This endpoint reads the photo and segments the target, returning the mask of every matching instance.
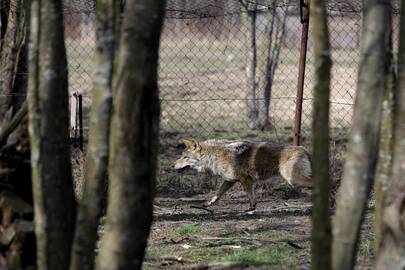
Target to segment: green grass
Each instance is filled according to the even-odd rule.
[[[226,249],[222,246],[215,246],[213,247],[207,246],[208,242],[202,241],[204,242],[191,242],[187,244],[193,246],[189,249],[185,249],[174,246],[154,246],[148,247],[147,252],[148,256],[179,256],[190,262],[197,263],[205,261],[210,262],[220,261],[225,262],[237,262],[252,265],[281,265],[284,267],[296,267],[298,263],[298,257],[301,256],[303,251],[299,251],[284,244],[263,246],[250,246],[241,244],[237,242],[229,243],[222,243],[225,245],[241,245],[241,249],[232,250]]]
[[[298,250],[289,246],[282,241],[278,244],[256,245],[247,244],[239,240],[238,237],[247,237],[241,231],[234,228],[225,226],[219,236],[225,238],[222,240],[209,240],[197,239],[187,240],[180,244],[152,245],[147,247],[147,256],[156,257],[169,257],[174,256],[181,257],[190,263],[211,262],[233,262],[250,265],[268,265],[281,266],[284,268],[295,268],[298,264],[299,258],[306,254],[307,250]],[[207,232],[203,229],[208,228],[199,223],[191,223],[182,225],[174,229],[169,233],[168,237],[172,236],[174,238],[189,235],[199,235],[203,237]],[[251,237],[264,238],[269,238],[275,241],[287,238],[291,235],[287,232],[278,230],[271,230],[265,229],[256,233]],[[181,246],[184,244],[190,245],[188,249]],[[240,246],[240,248],[233,248],[229,246]]]
[[[296,253],[292,248],[285,245],[275,245],[273,246],[263,247],[245,250],[236,251],[222,258],[222,261],[228,261],[244,263],[252,265],[257,265],[264,264],[268,265],[273,264],[280,264],[284,266],[290,265],[291,266],[297,266],[297,258],[295,257]]]
[[[201,226],[198,224],[185,224],[187,225],[183,225],[175,229],[175,233],[179,235],[187,235],[194,234],[192,235],[198,234],[202,232]]]

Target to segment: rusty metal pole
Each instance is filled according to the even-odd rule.
[[[302,106],[303,100],[304,82],[305,74],[306,58],[308,38],[309,20],[309,0],[300,0],[300,13],[302,26],[301,43],[300,51],[299,70],[297,88],[296,108],[295,113],[295,119],[293,133],[293,145],[300,145],[301,131]]]
[[[83,113],[82,104],[83,106],[82,96],[80,93],[78,96],[78,103],[79,123],[79,148],[81,152],[82,154],[84,149],[83,144]]]

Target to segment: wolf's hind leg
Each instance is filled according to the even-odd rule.
[[[256,199],[254,189],[254,182],[252,178],[247,178],[242,180],[241,179],[241,183],[245,192],[246,192],[249,198],[249,202],[250,202],[248,211],[255,210],[256,206]]]
[[[226,192],[227,191],[235,184],[235,181],[224,181],[221,185],[215,196],[213,196],[213,197],[209,202],[204,204],[204,206],[209,206],[217,202]]]

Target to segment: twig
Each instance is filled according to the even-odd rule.
[[[298,245],[299,244],[296,244],[290,241],[287,241],[287,244],[297,249],[303,249],[303,247]]]
[[[149,256],[144,259],[147,261],[171,261],[173,262],[184,263],[188,261],[183,258],[184,257],[176,256],[164,256],[160,257],[154,256]]]
[[[209,236],[200,238],[202,240],[223,240],[234,241],[238,241],[250,244],[254,244],[259,245],[269,243],[273,244],[277,244],[284,243],[283,241],[276,241],[268,239],[249,238],[243,237],[212,237]]]
[[[27,114],[28,110],[27,102],[25,100],[21,107],[9,123],[1,130],[0,137],[0,146],[4,145],[6,143],[7,139],[12,132],[16,129],[22,120]]]
[[[170,239],[171,243],[176,244],[178,244],[184,241],[189,240],[191,239],[189,237],[185,237],[178,240],[174,240],[173,238]]]
[[[296,248],[297,249],[304,249],[304,248],[290,241],[280,240],[276,241],[269,239],[250,238],[244,237],[232,237],[226,238],[228,237],[212,237],[209,236],[200,238],[202,240],[217,240],[238,241],[244,243],[256,245],[269,244],[283,244],[285,243],[292,247]]]
[[[214,211],[210,209],[200,206],[194,205],[190,205],[190,208],[198,209],[207,211],[208,212],[212,214],[214,213]]]
[[[196,265],[191,266],[190,268],[186,268],[186,269],[197,270],[204,270],[212,268],[219,269],[229,269],[244,268],[248,265],[246,263],[238,262],[203,262]]]

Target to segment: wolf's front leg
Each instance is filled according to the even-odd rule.
[[[213,198],[208,202],[203,204],[205,207],[210,206],[218,201],[225,193],[227,191],[235,184],[235,181],[224,181],[221,185],[215,196],[211,197]]]
[[[248,211],[251,211],[256,209],[256,200],[254,190],[254,182],[252,178],[246,178],[241,180],[241,183],[245,191],[249,198],[249,207]]]

